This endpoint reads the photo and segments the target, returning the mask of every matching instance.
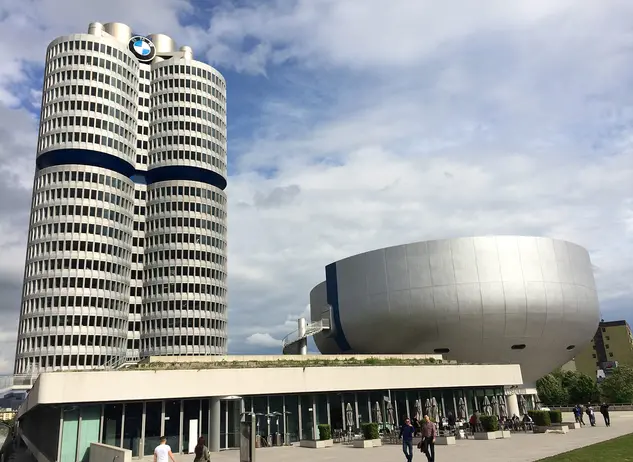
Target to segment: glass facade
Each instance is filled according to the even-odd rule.
[[[140,453],[141,434],[142,422],[144,410],[144,403],[140,402],[136,402],[132,403],[126,403],[124,409],[123,443],[123,448],[132,450],[132,457],[138,457]]]
[[[146,402],[146,416],[145,425],[144,448],[144,455],[149,456],[153,455],[154,449],[160,442],[160,438],[162,435],[162,424],[163,402],[161,401]]]
[[[396,427],[407,417],[414,417],[416,400],[420,399],[425,412],[427,399],[430,403],[435,397],[438,415],[445,416],[449,411],[456,415],[459,399],[464,398],[469,416],[475,409],[482,410],[484,399],[505,395],[503,388],[470,389],[374,390],[369,391],[239,397],[220,400],[220,428],[211,428],[211,398],[119,403],[67,406],[63,409],[59,453],[60,460],[71,462],[87,461],[90,443],[98,442],[131,450],[134,458],[152,455],[161,435],[165,435],[174,453],[187,454],[199,436],[204,436],[208,444],[216,434],[220,449],[239,448],[239,428],[242,412],[255,412],[257,419],[257,432],[265,444],[274,445],[283,442],[319,438],[318,424],[330,424],[333,431],[348,431],[351,416],[352,429],[357,432],[363,422],[378,422],[381,427],[391,428],[387,411],[391,402]],[[532,396],[526,395],[527,407],[534,407]]]

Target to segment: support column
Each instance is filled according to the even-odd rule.
[[[210,418],[209,427],[210,433],[209,450],[212,452],[220,452],[221,420],[221,412],[220,399],[216,397],[212,397],[210,400]]]
[[[506,396],[509,417],[516,415],[520,417],[520,411],[518,403],[517,395],[515,394],[511,394]]]
[[[298,318],[298,335],[300,344],[299,355],[307,355],[307,338],[305,337],[306,333],[306,326],[307,326],[305,318]]]

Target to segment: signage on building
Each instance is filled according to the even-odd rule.
[[[150,62],[154,58],[156,51],[153,43],[147,37],[139,36],[135,36],[130,39],[129,46],[130,51],[142,62]]]

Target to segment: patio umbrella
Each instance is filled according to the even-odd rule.
[[[458,406],[457,415],[458,419],[462,420],[466,420],[467,418],[466,405],[464,400],[461,396],[458,401]]]
[[[489,400],[488,396],[485,396],[483,402],[483,410],[484,414],[488,416],[492,415],[492,407]]]
[[[494,396],[491,398],[491,402],[490,402],[492,410],[492,415],[494,415],[498,417],[500,417],[500,410],[499,403],[496,396]]]
[[[423,417],[422,404],[420,399],[417,399],[415,405],[415,419],[419,422],[421,421]]]
[[[424,405],[424,414],[426,415],[430,415],[431,409],[431,403],[430,399],[427,398]]]
[[[386,406],[387,420],[387,424],[392,425],[396,424],[395,423],[395,415],[393,406],[391,402],[389,401]]]
[[[382,414],[379,402],[375,402],[374,411],[374,421],[377,423],[381,423],[383,419],[382,416]]]
[[[347,426],[352,429],[355,425],[354,418],[354,413],[352,409],[351,403],[347,403],[346,408],[346,416]]]
[[[437,421],[439,416],[438,408],[438,404],[436,398],[432,396],[431,401],[431,413],[429,416],[432,420]]]
[[[527,414],[527,404],[525,398],[522,396],[524,395],[518,395],[518,404],[521,415],[523,415]]]
[[[505,397],[501,396],[499,398],[499,417],[504,419],[508,417],[507,411],[507,407],[505,399]]]

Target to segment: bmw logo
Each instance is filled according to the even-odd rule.
[[[155,49],[154,45],[148,38],[141,36],[132,37],[129,43],[129,48],[132,53],[142,62],[150,62],[154,58],[155,54]]]

